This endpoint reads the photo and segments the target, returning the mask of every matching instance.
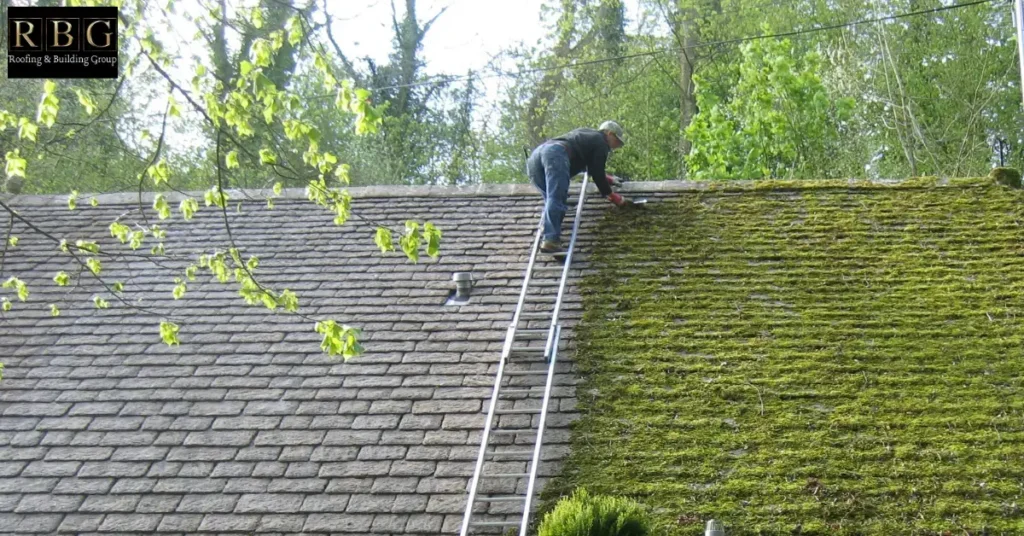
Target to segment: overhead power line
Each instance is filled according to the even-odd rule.
[[[373,91],[379,91],[426,86],[470,80],[474,78],[478,80],[505,77],[518,77],[539,72],[570,69],[592,65],[669,53],[679,53],[685,50],[736,44],[758,40],[791,37],[851,27],[943,12],[997,2],[999,0],[973,0],[973,1],[879,17],[858,20],[792,31],[697,43],[693,45],[682,47],[668,47],[642,52],[566,63],[554,66],[530,68],[508,73],[497,73],[486,75],[470,75],[456,76],[444,75],[413,83],[387,86],[376,88],[365,88]],[[335,94],[321,95],[321,98],[333,98]],[[1007,3],[1003,0],[998,3]]]

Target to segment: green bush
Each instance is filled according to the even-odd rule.
[[[591,496],[585,489],[577,489],[571,497],[562,499],[544,518],[539,527],[538,536],[647,536],[650,532],[649,521],[642,507],[634,501],[625,498],[605,496]]]

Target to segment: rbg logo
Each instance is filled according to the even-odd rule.
[[[8,61],[10,78],[116,78],[118,74],[118,64],[117,7],[83,8],[79,7],[27,8],[9,7],[8,12]]]

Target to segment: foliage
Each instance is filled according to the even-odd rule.
[[[651,533],[645,511],[636,502],[626,498],[596,495],[592,496],[584,489],[578,489],[569,497],[563,498],[552,511],[546,514],[538,529],[538,536],[645,536]]]
[[[717,190],[683,195],[639,212],[611,215],[594,231],[604,237],[593,252],[594,273],[583,280],[583,317],[576,333],[578,364],[585,379],[577,388],[582,417],[574,426],[566,472],[542,493],[553,498],[581,485],[593,492],[633,496],[655,510],[657,523],[673,535],[701,535],[707,518],[725,520],[729,534],[1010,534],[1024,530],[1024,514],[1015,505],[1023,489],[1015,468],[1021,464],[1019,364],[1024,357],[1018,319],[1024,312],[1024,274],[1017,244],[1021,243],[1022,193],[984,178],[939,187],[933,178],[890,187],[845,186],[839,181],[793,181],[769,189],[722,182]],[[613,230],[625,228],[658,229],[643,242]]]
[[[315,31],[310,9],[274,0],[261,0],[255,7],[221,12],[189,13],[184,16],[198,28],[197,40],[206,34],[211,62],[193,56],[194,74],[189,82],[180,80],[166,70],[170,64],[188,62],[164,42],[170,36],[160,28],[178,6],[174,1],[155,4],[137,0],[118,4],[122,18],[121,78],[116,81],[20,81],[0,86],[0,95],[10,95],[0,113],[0,144],[4,145],[8,189],[13,178],[25,192],[69,191],[68,210],[88,210],[99,205],[94,196],[85,207],[81,191],[115,189],[140,191],[139,210],[123,214],[109,224],[108,231],[127,250],[136,251],[148,242],[150,255],[139,252],[132,254],[162,267],[162,259],[186,263],[185,277],[174,277],[173,298],[184,299],[200,268],[207,269],[214,280],[234,286],[245,303],[298,315],[312,322],[326,353],[348,359],[361,353],[357,330],[329,319],[313,319],[300,312],[301,297],[293,290],[269,288],[258,278],[259,255],[239,249],[227,210],[241,212],[242,203],[230,193],[230,187],[249,187],[269,179],[274,185],[272,195],[265,198],[269,210],[283,190],[280,180],[306,186],[308,200],[333,213],[335,225],[344,225],[351,215],[350,166],[324,147],[325,132],[310,117],[302,93],[293,90],[292,79],[313,80],[331,96],[319,110],[347,121],[330,125],[354,138],[377,135],[386,124],[388,103],[374,105],[371,92],[337,69],[339,50],[331,56]],[[52,277],[57,286],[93,284],[104,292],[91,296],[97,310],[117,305],[153,316],[174,316],[137,306],[122,281],[108,281],[102,260],[124,253],[85,238],[75,239],[54,236],[1,200],[11,222],[4,239],[4,249],[17,247],[20,238],[12,234],[16,223],[20,234],[41,236],[82,269],[73,274],[63,270]],[[191,253],[165,251],[166,231],[156,223],[177,219],[165,192],[202,189],[205,208],[187,193],[176,207],[186,222],[205,211],[222,220],[227,240],[192,258]],[[429,222],[408,221],[401,243],[404,254],[417,263],[422,247],[431,258],[439,257],[441,231]],[[205,134],[193,153],[168,146],[168,131],[177,128]],[[179,330],[186,333],[188,320],[161,318],[158,335],[168,345],[179,344]],[[160,115],[140,121],[133,111],[134,99],[147,98],[164,104]],[[24,303],[30,290],[21,278],[6,273],[0,256],[0,273],[9,277],[3,285]],[[241,45],[235,50],[221,37],[228,25],[241,32]],[[96,181],[88,180],[88,167],[70,163],[82,159],[100,168]],[[150,207],[141,206],[142,190],[155,191]],[[110,5],[111,1],[73,0],[74,5]],[[10,312],[16,304],[4,295],[2,312]],[[148,94],[131,95],[124,88],[144,88]],[[60,314],[58,304],[46,304],[52,317]],[[390,237],[391,230],[381,227],[377,234]],[[90,143],[80,146],[70,141],[84,138]]]
[[[819,76],[821,56],[811,51],[795,59],[790,40],[758,40],[741,45],[743,60],[738,66],[739,82],[724,102],[712,94],[702,91],[698,77],[697,101],[700,112],[685,132],[694,143],[687,161],[693,179],[768,178],[815,175],[824,178],[832,176],[837,170],[829,166],[829,156],[841,149],[841,127],[850,116],[854,103],[851,98],[831,99]]]

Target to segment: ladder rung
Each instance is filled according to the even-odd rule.
[[[527,296],[525,300],[526,303],[555,303],[556,299],[556,296]]]
[[[545,319],[550,320],[554,316],[550,313],[540,312],[523,312],[519,315],[520,320],[539,319]]]
[[[546,349],[545,347],[531,346],[513,346],[510,351],[513,353],[538,353],[543,354]]]
[[[494,413],[498,415],[513,414],[539,414],[541,410],[538,408],[536,409],[496,409]]]
[[[494,429],[490,431],[491,434],[502,435],[513,435],[523,433],[537,433],[537,431],[533,429]]]
[[[525,450],[520,451],[507,451],[495,452],[487,453],[493,456],[530,456],[532,459],[533,451]]]
[[[531,475],[528,473],[495,473],[493,474],[482,474],[481,477],[492,478],[525,478]]]
[[[503,374],[509,376],[522,376],[541,375],[545,375],[549,374],[547,370],[529,370],[527,371],[504,371]]]
[[[540,394],[528,388],[524,388],[522,389],[504,389],[499,391],[499,395],[504,394]]]
[[[472,526],[519,526],[521,522],[517,521],[470,521],[469,525]]]
[[[475,499],[480,502],[504,502],[525,501],[525,496],[479,496]]]

